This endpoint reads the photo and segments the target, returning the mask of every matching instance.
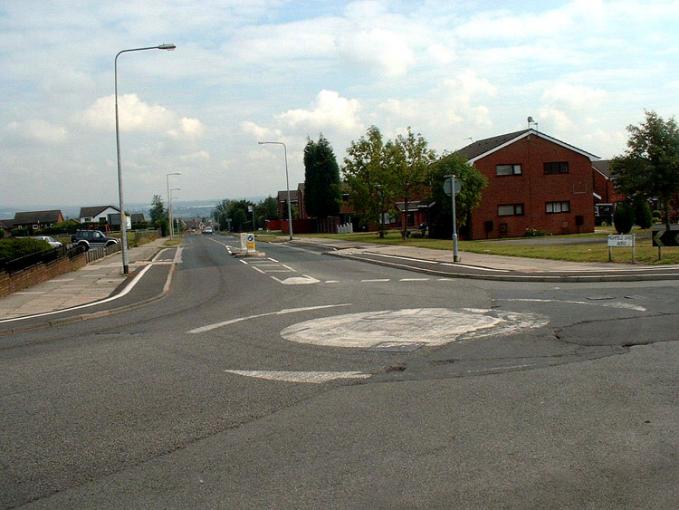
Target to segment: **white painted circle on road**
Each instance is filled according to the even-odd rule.
[[[441,345],[456,341],[461,337],[475,337],[499,334],[511,334],[523,329],[541,327],[549,322],[546,318],[533,314],[472,309],[453,310],[445,308],[416,308],[347,314],[310,320],[290,326],[281,331],[281,336],[288,341],[326,346],[352,348],[370,348],[386,342],[394,344],[407,344],[418,343],[431,346]]]

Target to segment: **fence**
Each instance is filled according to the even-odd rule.
[[[117,243],[106,247],[91,248],[85,252],[86,261],[89,263],[121,250],[121,243]]]

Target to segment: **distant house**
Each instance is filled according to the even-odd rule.
[[[83,207],[80,209],[79,218],[80,223],[111,223],[109,216],[113,214],[120,214],[120,209],[110,205],[106,205],[104,206],[99,206]],[[118,225],[120,222],[118,219]]]
[[[611,178],[610,169],[610,160],[596,160],[592,161],[593,173],[593,191],[595,204],[603,203],[604,204],[614,204],[625,199],[624,195],[616,192]]]
[[[2,230],[5,234],[9,234],[14,226],[14,220],[12,219],[0,219],[0,230]]]
[[[144,224],[146,223],[146,219],[143,213],[132,213],[131,216],[131,222],[133,225],[140,224]]]
[[[64,217],[61,210],[47,210],[45,211],[39,211],[17,212],[13,221],[13,228],[26,228],[30,230],[38,230],[42,228],[48,228],[64,221]]]
[[[467,236],[473,239],[522,236],[530,229],[556,234],[565,234],[594,231],[594,211],[592,169],[592,161],[600,159],[595,155],[533,129],[527,129],[477,141],[457,151],[486,177],[488,185],[482,192],[480,205],[472,211]]]
[[[279,218],[288,218],[288,211],[287,207],[288,195],[287,189],[282,191],[278,191],[277,198],[278,214]],[[290,202],[293,218],[300,217],[300,191],[296,190],[290,190]],[[296,209],[297,214],[294,213]]]

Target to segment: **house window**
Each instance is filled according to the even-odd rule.
[[[522,168],[520,164],[502,164],[496,166],[496,175],[499,176],[522,175]]]
[[[546,205],[545,211],[547,214],[566,213],[570,212],[570,201],[560,201],[558,202],[547,202]]]
[[[503,205],[498,205],[498,216],[522,216],[524,213],[523,208],[523,204],[507,204]]]
[[[569,165],[567,161],[560,162],[544,162],[544,174],[546,175],[565,174],[569,173]]]

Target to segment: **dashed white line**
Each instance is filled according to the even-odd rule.
[[[403,278],[398,281],[405,282],[424,281],[428,281],[431,279],[427,278]]]
[[[364,279],[359,281],[363,283],[382,282],[388,282],[391,280],[387,278],[388,279]]]

